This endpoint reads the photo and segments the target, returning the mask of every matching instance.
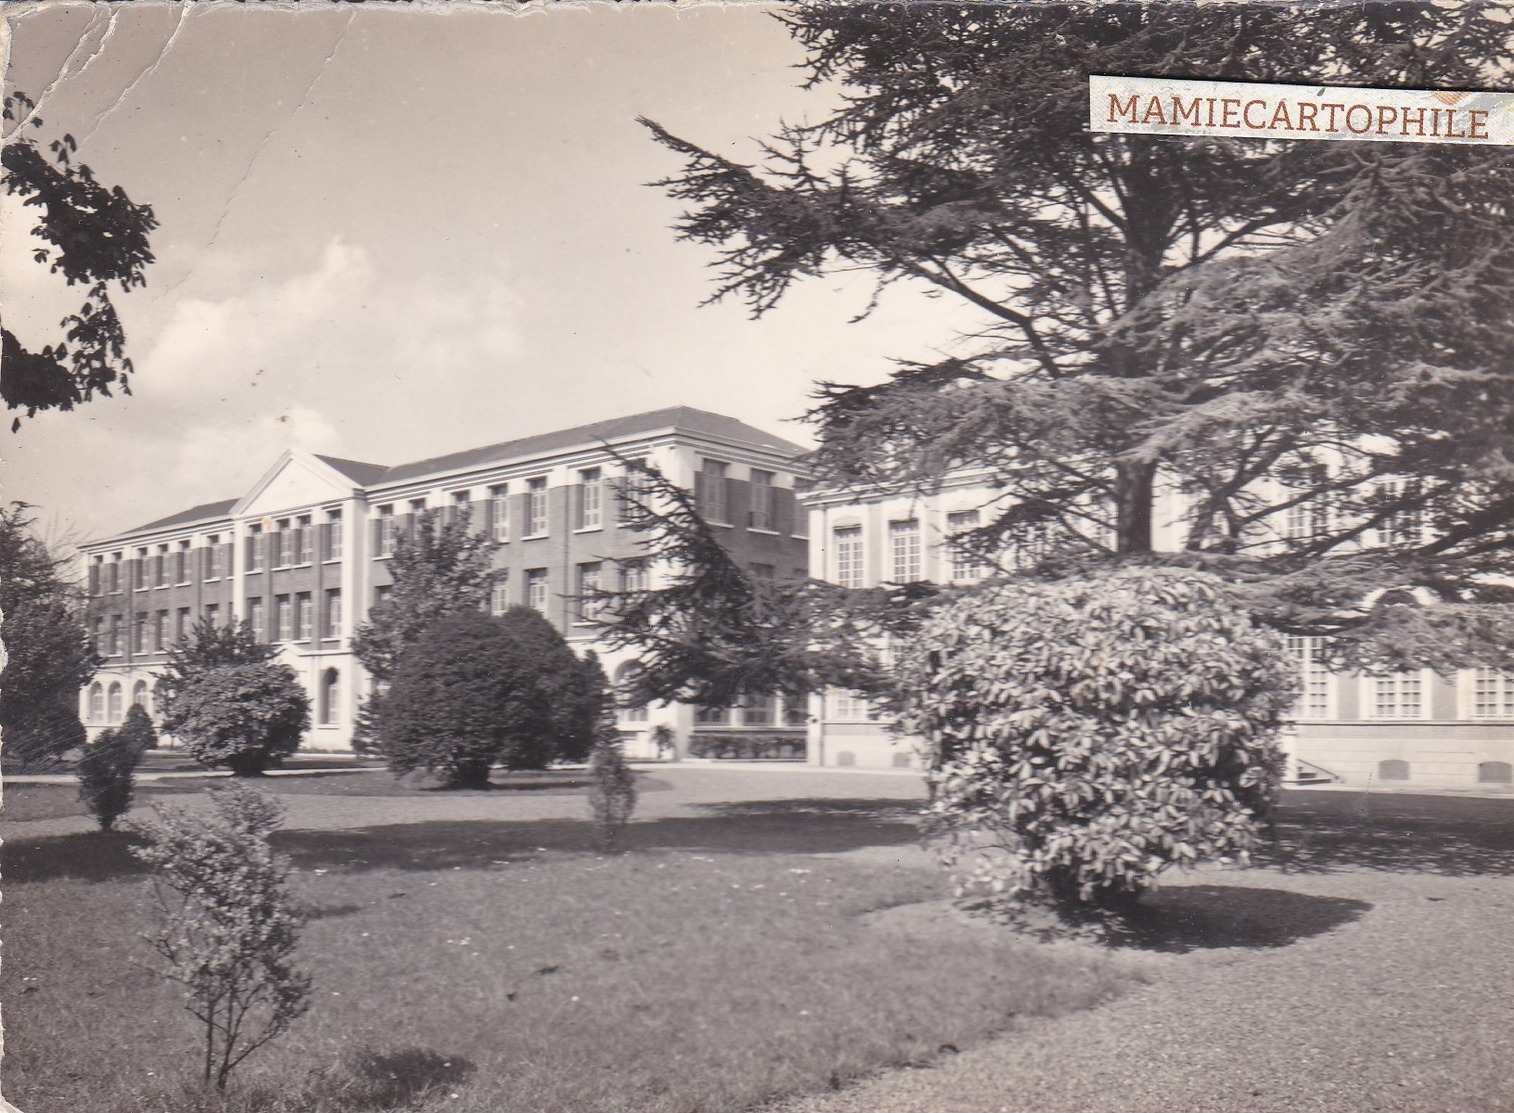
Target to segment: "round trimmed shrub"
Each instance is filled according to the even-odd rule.
[[[1226,856],[1244,857],[1255,841],[1258,821],[1274,799],[1281,767],[1277,733],[1295,698],[1296,673],[1279,635],[1256,626],[1213,575],[1180,569],[1130,568],[1080,580],[999,584],[947,607],[928,621],[897,669],[900,727],[925,739],[931,760],[928,828],[955,874],[961,896],[978,896],[1007,909],[1043,903],[1071,922],[1101,919],[1127,911],[1165,868]]]

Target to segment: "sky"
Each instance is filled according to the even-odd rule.
[[[70,133],[98,178],[153,206],[159,220],[145,289],[115,296],[135,368],[131,397],[100,398],[70,413],[38,415],[0,441],[0,496],[33,504],[52,532],[97,539],[201,502],[241,496],[289,447],[387,465],[664,406],[687,405],[732,415],[806,445],[814,440],[800,419],[815,381],[877,382],[896,358],[934,357],[970,322],[959,309],[904,287],[889,291],[876,314],[852,324],[872,291],[864,274],[811,279],[758,321],[737,301],[701,307],[713,289],[712,249],[675,240],[679,203],[647,184],[680,168],[635,120],[643,114],[709,149],[749,163],[776,123],[822,117],[837,91],[800,89],[802,52],[764,6],[565,6],[518,15],[503,8],[425,9],[411,6],[115,5],[6,6],[6,88],[34,98],[43,140]],[[7,325],[30,347],[58,340],[57,322],[81,299],[30,257],[31,212],[0,200],[0,297]]]

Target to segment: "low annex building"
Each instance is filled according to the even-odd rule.
[[[1427,669],[1381,676],[1334,673],[1322,664],[1320,638],[1289,638],[1300,669],[1302,692],[1285,745],[1295,755],[1298,778],[1365,786],[1514,791],[1514,677],[1488,669],[1465,669],[1446,677]],[[963,472],[948,476],[936,490],[920,495],[849,489],[815,490],[802,497],[810,516],[810,566],[815,576],[853,589],[916,581],[972,584],[994,573],[999,567],[953,539],[995,519],[1002,508],[999,493],[987,473]],[[917,740],[895,735],[872,704],[854,693],[833,689],[811,699],[807,760],[825,766],[911,767],[919,764]],[[1171,495],[1158,502],[1157,547],[1178,548],[1181,536],[1182,504]],[[1026,536],[999,557],[1004,568],[1042,556],[1043,537]],[[1289,533],[1310,529],[1307,513],[1290,513],[1281,524]],[[1384,528],[1417,529],[1410,521]]]
[[[89,585],[91,634],[105,664],[82,693],[82,716],[91,733],[120,722],[132,702],[153,710],[155,678],[169,650],[203,616],[217,622],[246,621],[293,667],[311,696],[313,726],[302,747],[333,752],[350,749],[355,717],[370,682],[351,650],[351,635],[391,585],[387,558],[419,512],[470,509],[472,525],[492,539],[498,578],[490,605],[496,614],[517,603],[538,608],[579,652],[596,649],[611,680],[623,679],[638,662],[602,649],[594,603],[580,600],[597,590],[651,587],[669,571],[639,562],[640,536],[625,526],[616,487],[626,476],[625,460],[649,463],[675,484],[696,492],[703,515],[720,531],[730,553],[760,575],[806,575],[806,517],[796,506],[797,446],[730,417],[677,406],[390,467],[294,451],[287,452],[240,498],[202,505],[81,547]],[[771,700],[742,708],[704,712],[685,706],[622,709],[619,725],[633,755],[656,756],[650,730],[662,722],[673,728],[681,754],[692,738],[770,732],[803,743],[803,727]]]

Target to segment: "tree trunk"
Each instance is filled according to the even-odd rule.
[[[1147,463],[1120,462],[1116,466],[1115,498],[1116,506],[1116,551],[1120,556],[1153,552],[1153,505],[1156,465]]]
[[[486,789],[490,787],[489,775],[492,764],[489,760],[479,760],[460,763],[454,767],[446,787],[452,789]]]

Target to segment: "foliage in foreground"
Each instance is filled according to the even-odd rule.
[[[540,769],[557,760],[583,760],[592,745],[597,696],[585,668],[559,633],[535,609],[514,606],[497,618],[472,609],[448,615],[426,627],[400,657],[390,689],[378,704],[377,737],[371,744],[398,776],[421,769],[444,777],[451,787],[487,787],[490,767],[499,763],[510,769]]]
[[[161,913],[160,925],[146,937],[166,964],[160,973],[185,988],[187,1008],[203,1027],[202,1081],[224,1091],[231,1072],[254,1051],[280,1035],[307,1010],[310,978],[291,961],[300,925],[286,887],[288,863],[273,852],[267,836],[281,824],[281,806],[273,799],[236,783],[209,790],[215,812],[206,817],[158,805],[156,819],[136,824],[151,843],[132,852],[155,870],[153,882]]]
[[[39,351],[28,350],[10,330],[0,330],[0,394],[9,410],[24,410],[28,418],[41,410],[69,410],[99,394],[110,397],[113,387],[127,394],[131,362],[124,354],[125,334],[108,289],[115,282],[125,292],[145,285],[144,268],[154,260],[147,240],[158,224],[151,207],[134,203],[119,186],[109,187],[95,179],[88,165],[73,161],[78,145],[69,134],[49,144],[45,155],[24,127],[42,127],[31,99],[18,92],[4,98],[3,121],[15,125],[4,145],[0,184],[7,195],[21,198],[24,206],[41,210],[31,235],[42,243],[33,250],[34,261],[63,276],[68,286],[85,285],[88,294],[79,309],[59,322],[69,343],[48,344]],[[13,420],[12,431],[20,427],[20,416]]]
[[[295,751],[310,723],[310,701],[291,667],[275,662],[277,648],[259,642],[248,624],[218,626],[204,618],[193,627],[184,643],[170,651],[161,680],[161,714],[163,729],[182,740],[189,755],[208,767],[225,766],[238,776],[257,775]]]
[[[74,768],[79,781],[78,797],[95,817],[103,831],[110,831],[116,819],[130,811],[134,792],[134,773],[144,752],[124,727],[118,730],[105,730],[87,747]],[[133,711],[141,710],[134,704]]]
[[[1255,625],[1211,574],[1138,567],[1080,581],[1002,584],[948,607],[930,621],[899,667],[901,728],[924,738],[931,749],[929,826],[964,895],[978,895],[1009,908],[1043,903],[1070,921],[1126,911],[1167,867],[1229,856],[1244,858],[1255,839],[1257,823],[1274,801],[1281,764],[1275,738],[1295,696],[1295,672],[1278,636]]]
[[[98,661],[78,614],[81,592],[66,576],[67,562],[54,557],[36,532],[26,504],[14,503],[0,509],[0,611],[3,615],[3,637],[7,656],[0,678],[0,729],[4,738],[3,757],[6,769],[25,771],[52,768],[64,754],[83,745],[87,735],[78,714],[79,691],[95,673]]]

